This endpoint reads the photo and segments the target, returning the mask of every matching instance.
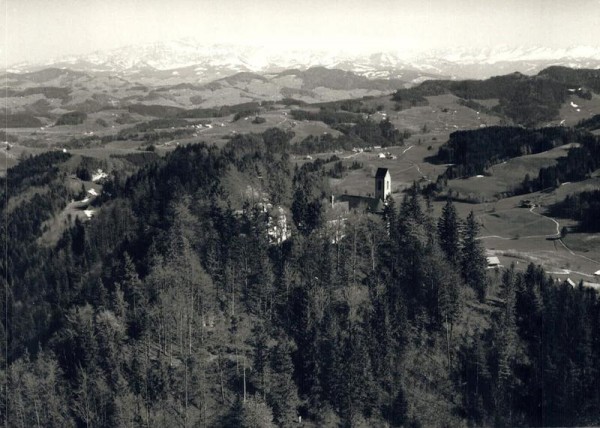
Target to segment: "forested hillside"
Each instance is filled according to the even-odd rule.
[[[0,417],[11,426],[205,426],[260,427],[298,425],[299,415],[307,426],[595,425],[599,423],[597,408],[600,404],[600,304],[595,291],[556,282],[532,264],[526,273],[488,271],[474,214],[460,219],[451,201],[447,203],[440,218],[435,218],[416,186],[389,202],[382,216],[359,212],[347,216],[341,240],[328,219],[325,161],[294,167],[289,159],[291,134],[271,128],[262,134],[236,135],[221,149],[201,144],[179,147],[164,158],[151,158],[131,176],[114,175],[96,201],[97,215],[88,222],[74,221],[54,247],[40,246],[41,222],[61,210],[73,193],[60,185],[61,171],[70,155],[52,154],[34,157],[8,172],[13,186],[2,215],[8,217],[8,229],[2,229],[3,241],[8,240],[8,258],[3,261],[2,338],[8,342],[6,369],[1,372],[3,382]],[[292,237],[279,244],[269,239],[266,201],[290,210]],[[246,183],[262,183],[258,198],[253,195],[238,210],[239,190],[230,185],[233,176],[243,177]],[[13,199],[30,189],[45,186],[46,192],[21,200]]]
[[[490,109],[486,109],[489,113],[499,115],[506,118],[509,122],[521,125],[532,126],[554,119],[558,116],[560,108],[570,94],[586,99],[592,99],[592,92],[600,94],[600,74],[599,70],[584,69],[576,70],[564,67],[550,67],[541,71],[536,76],[529,76],[518,73],[492,77],[484,80],[436,80],[426,81],[416,87],[407,89],[400,89],[394,94],[393,98],[397,103],[399,109],[420,105],[426,105],[428,100],[424,97],[449,93],[453,94],[465,100],[466,104],[478,108],[485,107],[472,100],[498,99],[498,104]]]
[[[493,165],[512,158],[529,154],[534,154],[549,150],[557,146],[579,141],[581,137],[571,129],[562,127],[544,128],[535,130],[516,127],[503,127],[495,126],[482,129],[455,132],[451,134],[448,142],[439,148],[437,158],[442,163],[452,164],[444,175],[449,178],[454,178],[484,173],[486,169]]]

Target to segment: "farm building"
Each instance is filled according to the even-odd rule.
[[[358,195],[351,195],[347,194],[339,195],[336,202],[332,196],[330,210],[332,210],[337,204],[344,203],[344,209],[349,210],[366,210],[373,213],[382,213],[385,207],[385,201],[387,197],[391,195],[391,176],[389,170],[386,168],[378,168],[375,177],[375,197],[362,196]]]
[[[593,283],[584,281],[583,284],[584,287],[592,288],[593,289],[600,292],[600,284],[596,283]]]
[[[500,261],[498,257],[494,256],[490,256],[488,257],[487,258],[487,263],[488,267],[496,267],[500,266]]]

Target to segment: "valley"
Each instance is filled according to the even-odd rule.
[[[392,194],[397,200],[414,182],[424,186],[436,181],[447,168],[432,161],[439,148],[445,144],[451,133],[461,130],[480,129],[509,122],[506,118],[490,111],[499,100],[473,99],[483,110],[479,111],[454,94],[425,96],[425,104],[399,110],[389,93],[403,82],[370,80],[342,71],[314,68],[304,72],[290,71],[265,77],[245,72],[200,86],[181,84],[169,87],[147,87],[124,80],[56,69],[21,75],[10,74],[3,77],[14,95],[5,98],[10,114],[29,114],[41,123],[40,127],[5,128],[6,141],[1,153],[5,160],[0,167],[4,172],[23,158],[50,150],[63,150],[74,155],[97,159],[112,173],[121,165],[117,158],[151,150],[161,157],[181,146],[203,142],[222,148],[234,135],[263,132],[274,127],[293,133],[292,144],[297,145],[310,136],[340,138],[343,134],[336,126],[316,120],[294,119],[294,110],[318,111],[332,101],[355,100],[364,112],[360,116],[377,123],[387,119],[397,130],[406,131],[408,137],[401,144],[363,151],[336,149],[329,152],[311,153],[312,159],[325,159],[335,155],[346,167],[357,161],[361,166],[328,181],[333,194],[373,195],[372,178],[377,167],[389,168],[393,177]],[[553,239],[557,232],[557,220],[543,216],[548,206],[564,198],[566,193],[599,187],[600,183],[595,177],[576,183],[566,183],[552,190],[511,197],[526,175],[535,177],[541,168],[556,164],[577,143],[568,143],[541,153],[519,156],[489,167],[483,175],[448,180],[445,192],[457,200],[457,210],[463,218],[472,210],[483,226],[480,237],[490,254],[498,255],[505,267],[513,263],[524,268],[530,262],[540,264],[559,278],[594,282],[593,272],[600,268],[600,255],[596,247],[588,249],[575,244],[576,250],[571,249],[565,242],[586,242],[589,236],[584,233],[569,234],[565,240]],[[572,95],[566,96],[556,117],[537,126],[571,126],[600,113],[600,95],[594,93],[588,100]],[[58,115],[71,110],[88,113],[81,123],[70,125],[55,125]],[[213,117],[210,109],[218,110],[224,105],[231,105],[240,112]],[[432,210],[438,215],[446,199],[442,195],[432,201]],[[522,199],[534,201],[536,212],[520,207]],[[292,155],[292,162],[298,165],[308,162],[305,155]],[[575,222],[560,218],[560,227],[574,228]],[[56,90],[48,91],[52,87],[63,88],[63,98],[55,98]],[[138,108],[139,104],[152,107],[148,111]],[[156,120],[165,120],[163,124],[151,125]]]
[[[478,392],[480,383],[499,389],[499,378],[481,374],[481,367],[500,373],[495,362],[506,331],[520,329],[523,353],[539,323],[523,327],[533,316],[561,317],[560,304],[576,301],[566,312],[577,315],[578,331],[592,336],[596,291],[600,290],[600,234],[582,220],[599,208],[590,200],[600,188],[600,71],[550,67],[530,76],[516,73],[479,80],[382,78],[318,66],[257,74],[247,70],[201,83],[192,68],[143,74],[52,68],[0,76],[6,86],[0,156],[10,257],[8,278],[16,284],[9,301],[15,335],[9,356],[20,368],[32,365],[25,355],[41,343],[52,350],[66,384],[80,385],[88,375],[101,380],[89,387],[92,395],[124,385],[130,396],[113,398],[119,409],[91,416],[82,411],[78,392],[59,390],[77,405],[56,412],[55,419],[102,420],[107,426],[128,412],[140,425],[191,418],[210,426],[273,426],[268,423],[239,425],[251,405],[283,427],[304,419],[304,426],[426,426],[471,424],[488,425],[504,417],[492,394]],[[519,420],[505,419],[506,425],[543,425],[544,418],[523,408]],[[472,395],[491,409],[487,415],[472,409]],[[583,410],[580,421],[597,421],[595,410]],[[554,416],[554,406],[543,404],[558,424],[569,406]],[[531,367],[549,373],[533,351]],[[389,172],[386,204],[379,196]],[[537,398],[537,389],[525,382],[523,390]],[[460,400],[453,397],[468,383],[471,387]],[[503,315],[513,304],[516,320]],[[442,404],[425,406],[423,397]]]

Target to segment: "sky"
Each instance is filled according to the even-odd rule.
[[[207,44],[221,43],[264,46],[271,49],[303,48],[308,49],[412,52],[456,47],[533,46],[560,48],[579,46],[597,46],[600,42],[600,0],[281,0],[0,0],[0,38],[0,52],[5,63],[9,65],[21,62],[40,63],[55,58],[166,40],[191,38]]]

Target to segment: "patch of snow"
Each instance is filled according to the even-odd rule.
[[[579,107],[578,105],[571,101],[570,104],[573,108],[575,108]]]
[[[94,213],[95,215],[95,210],[84,210],[84,214],[88,217],[88,219],[93,217]]]
[[[483,175],[476,175],[476,178],[482,178],[485,176]]]
[[[108,174],[104,172],[103,171],[102,169],[98,169],[96,173],[92,174],[92,181],[95,182],[108,177]]]
[[[582,111],[578,108],[575,110],[578,112]]]
[[[96,190],[92,188],[87,191],[90,195],[94,196],[98,196],[98,194]]]

